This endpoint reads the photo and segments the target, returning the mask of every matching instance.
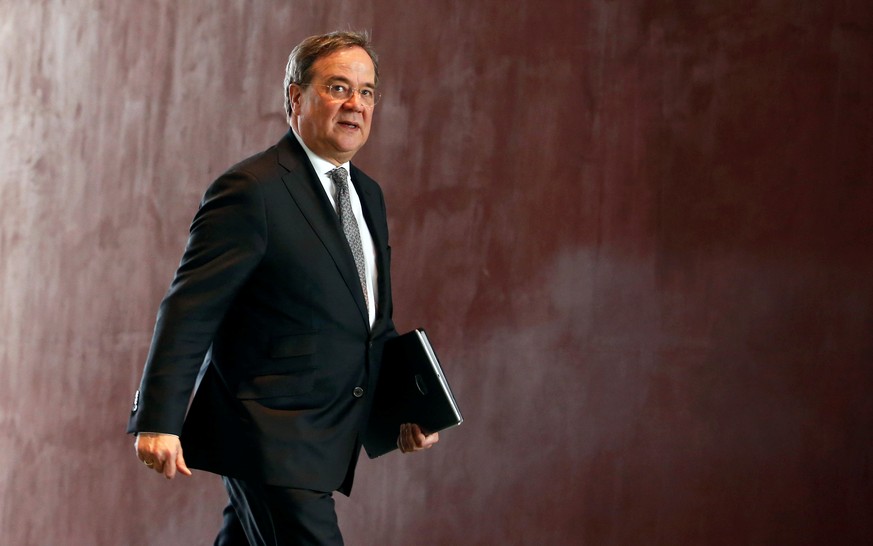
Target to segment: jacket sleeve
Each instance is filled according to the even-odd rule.
[[[128,425],[128,432],[159,432],[180,434],[185,413],[199,371],[213,338],[237,292],[258,264],[265,251],[267,239],[265,211],[262,193],[254,177],[244,172],[230,172],[217,179],[207,191],[192,222],[187,245],[171,285],[160,305],[150,348],[139,389],[136,394]]]

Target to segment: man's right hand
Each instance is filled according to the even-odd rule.
[[[174,477],[177,471],[191,477],[191,471],[187,466],[183,457],[181,443],[178,436],[170,434],[143,432],[137,434],[134,446],[138,457],[146,466],[170,479]]]

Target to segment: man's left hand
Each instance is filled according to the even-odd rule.
[[[398,439],[398,447],[402,453],[409,453],[431,448],[435,444],[439,441],[439,435],[437,432],[429,434],[425,434],[423,430],[416,424],[407,424],[400,425],[400,433]]]

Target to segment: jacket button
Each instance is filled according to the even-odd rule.
[[[358,398],[362,397],[364,393],[364,389],[359,386],[354,388],[353,393],[354,397]]]

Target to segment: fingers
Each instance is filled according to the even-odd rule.
[[[167,460],[163,462],[160,472],[162,474],[167,478],[165,479],[171,479],[175,477],[176,471],[175,458],[174,456],[171,460]]]
[[[177,471],[190,477],[191,472],[184,461],[181,444],[177,436],[170,434],[141,433],[136,437],[135,446],[138,458],[149,468],[169,479],[175,477]]]
[[[439,441],[439,433],[425,434],[418,424],[407,424],[401,424],[398,440],[398,446],[403,454],[422,450],[429,449]]]

